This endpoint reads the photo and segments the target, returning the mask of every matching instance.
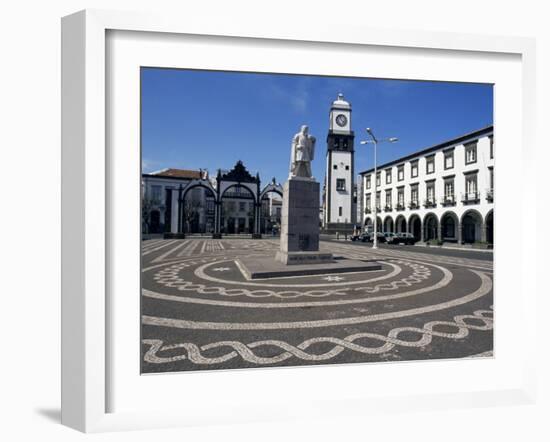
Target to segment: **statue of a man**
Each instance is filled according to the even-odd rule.
[[[302,125],[300,132],[296,134],[293,138],[291,149],[290,177],[301,177],[310,178],[312,177],[311,162],[314,158],[315,143],[317,139],[308,133],[308,125]]]

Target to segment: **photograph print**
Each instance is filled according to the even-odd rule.
[[[141,67],[141,374],[210,370],[493,357],[494,136],[492,84],[217,71]]]

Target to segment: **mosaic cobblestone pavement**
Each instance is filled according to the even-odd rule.
[[[271,239],[191,239],[142,241],[142,373],[216,369],[392,361],[493,356],[493,324],[492,261],[411,252],[397,248],[375,250],[352,243],[321,242],[321,250],[330,251],[337,256],[362,260],[377,260],[382,266],[382,270],[356,273],[277,278],[249,281],[244,278],[234,260],[239,257],[274,256],[279,242]]]

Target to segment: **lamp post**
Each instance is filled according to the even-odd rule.
[[[377,147],[378,143],[387,142],[394,143],[398,141],[398,138],[394,137],[387,138],[379,140],[377,139],[370,128],[366,128],[367,133],[370,135],[371,139],[369,140],[360,141],[360,145],[373,144],[374,146],[374,198],[375,202],[374,219],[374,227],[373,244],[372,248],[377,250],[377,215],[378,211],[377,202],[377,189],[378,185],[377,180]]]

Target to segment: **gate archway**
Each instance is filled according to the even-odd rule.
[[[418,214],[414,214],[410,216],[408,224],[409,231],[414,237],[416,241],[420,241],[422,238],[422,223],[420,218]]]
[[[240,184],[234,184],[227,187],[220,196],[221,226],[221,233],[230,234],[254,234],[255,230],[257,215],[256,211],[257,203],[254,193],[247,187]]]
[[[208,180],[192,180],[185,188],[180,191],[179,205],[180,209],[179,224],[179,231],[182,233],[216,233],[217,201],[216,192]],[[197,191],[201,191],[205,194],[197,194]]]
[[[461,220],[462,230],[462,241],[465,243],[471,243],[478,242],[483,240],[483,234],[482,229],[483,219],[480,213],[476,210],[471,209],[464,213]]]
[[[407,231],[407,224],[406,219],[404,215],[398,215],[395,221],[395,231],[398,233],[406,233]]]
[[[275,178],[273,178],[272,182],[263,189],[260,194],[259,227],[261,234],[266,234],[277,235],[280,231],[282,207],[283,187],[279,184],[277,184]],[[281,198],[275,198],[276,195]]]
[[[386,232],[393,232],[394,230],[394,224],[393,220],[391,216],[386,216],[383,223],[383,231]]]
[[[382,218],[379,216],[377,216],[376,219],[377,227],[376,225],[377,232],[381,232],[383,231],[383,227]]]
[[[494,242],[494,221],[493,210],[492,210],[487,214],[485,223],[486,233],[486,240],[489,244],[493,244]]]
[[[438,220],[435,214],[431,213],[425,215],[423,224],[424,224],[424,241],[433,240],[437,240],[439,235],[438,234]]]
[[[453,242],[458,242],[458,223],[459,225],[458,216],[453,212],[449,211],[444,213],[441,217],[441,229],[442,241]]]
[[[223,173],[220,169],[216,178],[218,195],[218,221],[217,219],[218,232],[227,234],[236,233],[240,233],[251,234],[253,239],[261,237],[260,230],[260,211],[261,207],[260,184],[259,173],[252,177],[240,159],[230,171]]]

